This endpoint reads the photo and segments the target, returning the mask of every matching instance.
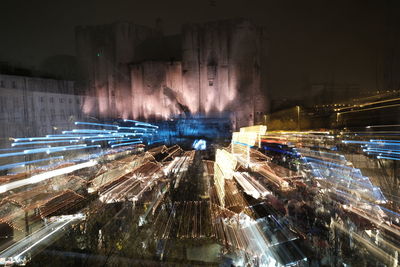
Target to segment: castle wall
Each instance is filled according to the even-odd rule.
[[[121,22],[110,25],[79,27],[76,28],[77,55],[82,74],[85,78],[85,83],[83,85],[88,95],[97,97],[98,101],[94,102],[86,101],[84,108],[84,112],[99,116],[110,117],[128,116],[130,112],[127,112],[131,105],[126,99],[131,99],[130,95],[130,69],[128,64],[134,61],[136,57],[135,48],[143,41],[156,35],[156,31],[150,28],[125,22]]]
[[[182,84],[181,63],[177,62],[148,61],[139,64],[131,65],[131,82],[132,110],[132,117],[137,118],[145,118],[145,119],[157,117],[168,118],[173,115],[183,113],[177,102],[181,103],[184,92]]]
[[[155,60],[145,61],[139,55],[135,55],[135,47],[156,34],[155,30],[126,23],[82,28],[77,28],[77,41],[78,55],[87,78],[88,94],[98,98],[97,103],[84,103],[85,113],[97,114],[98,116],[132,118],[152,118],[159,117],[166,118],[189,111],[193,114],[201,113],[207,116],[216,116],[228,112],[232,114],[232,121],[235,128],[250,125],[261,120],[267,109],[265,97],[262,93],[265,89],[266,43],[266,35],[263,29],[244,19],[237,19],[210,22],[202,24],[185,24],[182,29],[182,61]],[[134,61],[140,57],[140,62]]]
[[[184,87],[188,90],[188,95],[198,101],[198,110],[203,113],[216,113],[224,111],[233,111],[233,122],[236,127],[253,124],[255,119],[266,111],[265,97],[262,93],[261,68],[265,63],[266,35],[263,29],[254,25],[250,21],[242,19],[210,22],[203,24],[188,24],[183,27],[182,36],[183,59],[182,57]]]

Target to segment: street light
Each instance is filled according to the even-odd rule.
[[[300,106],[296,106],[297,110],[297,123],[298,125],[297,126],[299,132],[300,130]]]

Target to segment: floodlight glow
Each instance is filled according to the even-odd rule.
[[[192,146],[192,148],[194,148],[196,150],[205,150],[206,148],[206,141],[202,139],[199,139],[195,140]]]

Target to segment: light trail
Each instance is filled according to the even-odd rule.
[[[366,128],[377,128],[384,127],[382,128],[387,127],[400,127],[400,125],[373,125],[371,126],[366,126]]]
[[[343,114],[358,112],[360,112],[374,110],[387,108],[391,108],[400,106],[400,104],[391,104],[393,105],[389,105],[377,107],[368,108],[356,110],[344,111],[336,114],[342,115]]]
[[[123,140],[124,137],[109,137],[111,138],[107,138],[93,139],[88,139],[88,141],[92,142],[90,143],[99,142],[112,140],[116,140],[121,139]]]
[[[75,215],[66,215],[62,216],[56,221],[52,222],[26,237],[17,242],[0,253],[0,259],[12,260],[12,264],[25,265],[28,260],[34,253],[35,248],[42,243],[52,238],[56,233],[62,233],[63,228],[69,224],[75,221],[84,219],[85,216],[81,214],[77,214]],[[4,263],[0,261],[0,265]],[[52,239],[51,241],[46,243],[51,243]]]
[[[338,229],[350,236],[351,236],[361,244],[369,251],[381,259],[383,262],[392,264],[396,261],[393,257],[370,241],[358,234],[350,231],[338,223],[334,221],[331,224]]]
[[[56,147],[44,148],[32,149],[28,150],[24,150],[24,153],[27,154],[44,153],[50,153],[62,151],[72,147],[74,148],[81,147],[85,147],[88,145],[84,144],[79,144],[81,145],[64,146]]]
[[[0,170],[6,170],[11,169],[17,167],[23,167],[27,165],[41,162],[46,161],[58,159],[63,159],[63,156],[58,156],[60,157],[54,157],[42,159],[21,162],[10,164],[0,166]]]
[[[383,103],[391,102],[400,100],[400,98],[394,98],[392,99],[383,100],[379,101],[371,102],[363,104],[358,105],[361,107],[372,105]]]
[[[390,142],[388,143],[393,142],[399,142],[400,144],[400,140],[389,140],[375,139],[371,139],[370,142]]]
[[[40,141],[24,142],[20,142],[12,143],[11,146],[21,146],[25,145],[40,144],[58,143],[77,143],[81,141],[77,140],[59,140],[57,141]]]
[[[136,125],[140,125],[149,127],[158,128],[159,128],[158,126],[148,123],[138,121],[134,120],[124,119],[124,122],[131,122],[135,124]]]
[[[128,136],[142,136],[145,134],[143,133],[138,133],[124,132],[119,132],[119,135]]]
[[[45,136],[47,137],[38,137],[20,138],[14,138],[14,142],[27,141],[44,140],[52,140],[69,139],[79,139],[79,137],[71,136],[63,136],[51,137]]]
[[[319,163],[321,164],[319,165],[329,165],[329,167],[333,167],[340,168],[348,170],[352,170],[355,168],[351,167],[342,165],[331,162],[329,162],[310,157],[302,157],[308,161]]]
[[[117,144],[111,145],[111,148],[122,146],[130,145],[135,144],[140,144],[143,142],[141,141],[135,141],[137,142],[132,142]]]
[[[79,134],[81,135],[73,134],[60,134],[50,135],[46,135],[46,137],[79,137],[83,138],[81,137],[91,136],[94,134],[92,133],[89,133],[85,134]]]
[[[393,98],[395,99],[390,99],[378,101],[366,103],[364,104],[355,105],[341,108],[337,108],[333,110],[335,111],[339,111],[347,109],[358,108],[359,108],[372,105],[384,103],[396,101],[400,100],[400,98]],[[342,112],[340,113],[344,113],[346,112]]]
[[[143,136],[143,137],[147,136],[151,136],[155,133],[148,132],[144,133],[133,133],[129,134],[129,132],[122,132],[122,131],[119,133],[123,134],[136,136],[137,135]]]
[[[116,138],[120,135],[108,134],[101,134],[97,135],[93,135],[80,137],[84,140],[88,140],[106,138]]]
[[[75,122],[75,125],[91,125],[96,126],[109,127],[113,127],[118,128],[118,126],[117,125],[105,124],[98,123],[82,122]]]
[[[233,176],[235,179],[241,186],[248,195],[250,195],[256,199],[260,198],[261,197],[261,193],[251,184],[249,180],[246,179],[247,177],[243,175],[248,174],[246,173],[234,172],[234,174]]]
[[[115,133],[119,131],[113,130],[102,130],[84,129],[74,129],[71,131],[64,131],[61,133],[66,134],[75,134],[79,133],[84,134],[99,134],[106,133],[110,134],[111,133]]]
[[[400,143],[394,143],[384,142],[380,143],[376,142],[360,141],[347,140],[343,140],[342,143],[349,144],[363,144],[367,145],[384,146],[400,146]]]
[[[0,149],[0,151],[14,151],[21,150],[30,149],[39,148],[37,147],[14,147],[12,148]],[[47,146],[43,146],[43,148],[48,147],[52,147],[49,145]]]
[[[68,224],[75,219],[70,219],[72,220],[67,221],[54,229],[48,234],[41,238],[35,242],[30,246],[14,257],[18,260],[23,254],[24,254],[43,241],[51,236],[55,233],[62,229],[62,228]]]
[[[389,154],[393,154],[397,155],[396,154],[400,155],[400,152],[395,152],[391,150],[386,149],[386,150],[369,149],[368,149],[366,149],[362,151],[369,153],[380,153]]]
[[[87,146],[74,148],[72,147],[64,149],[68,151],[71,150],[78,150],[82,149],[97,148],[101,148],[101,145],[89,145],[91,146]]]
[[[124,122],[130,122],[137,123],[141,121],[132,120],[126,119],[125,120],[124,118]]]
[[[138,126],[138,125],[150,127],[156,128],[160,128],[158,126],[147,123],[140,122],[136,122],[135,125]]]
[[[150,129],[141,127],[118,127],[118,130],[122,129],[123,130],[134,130],[149,131],[154,131],[154,129]]]
[[[30,153],[24,152],[26,151],[30,151],[29,150],[25,150],[25,151],[19,152],[10,153],[0,154],[0,158],[9,157],[15,156],[19,156],[23,155],[32,154]],[[44,148],[47,149],[49,148]]]
[[[396,160],[400,160],[400,158],[396,158],[383,156],[377,156],[377,159],[381,159]]]
[[[4,193],[10,190],[21,187],[26,185],[35,184],[60,175],[67,174],[73,172],[77,170],[94,166],[97,164],[97,161],[93,160],[79,164],[63,168],[50,171],[36,175],[26,179],[20,180],[2,185],[0,185],[0,193]],[[57,159],[55,158],[48,158],[50,159],[46,159],[44,160]],[[62,157],[56,157],[59,158],[64,158]]]

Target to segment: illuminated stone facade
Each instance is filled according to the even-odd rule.
[[[202,24],[185,24],[179,36],[163,36],[159,30],[127,23],[118,23],[111,25],[87,27],[77,27],[76,34],[78,58],[86,83],[83,87],[89,96],[96,96],[98,101],[85,101],[84,112],[104,117],[141,118],[149,119],[160,118],[169,118],[176,115],[201,114],[214,117],[230,114],[234,128],[261,121],[267,109],[267,102],[265,97],[266,87],[266,35],[264,29],[245,19],[236,19],[210,22]]]

